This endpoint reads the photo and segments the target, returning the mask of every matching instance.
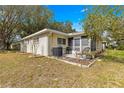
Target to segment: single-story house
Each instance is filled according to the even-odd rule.
[[[44,29],[28,36],[24,37],[20,42],[20,48],[21,52],[32,53],[38,54],[44,56],[53,56],[55,48],[61,47],[61,50],[63,50],[58,52],[62,52],[62,55],[69,53],[72,54],[76,52],[74,51],[78,52],[81,52],[87,47],[91,48],[90,49],[90,51],[100,50],[104,49],[103,48],[102,42],[97,42],[94,40],[92,40],[85,35],[84,32],[67,33],[62,32],[60,31],[49,29]],[[70,51],[67,51],[68,50]]]
[[[15,42],[10,45],[10,49],[15,50],[20,50],[20,43],[19,42]]]

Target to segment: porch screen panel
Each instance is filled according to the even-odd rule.
[[[82,40],[82,45],[84,46],[88,46],[88,39],[84,38]]]
[[[74,38],[74,50],[79,51],[80,51],[80,38],[76,38],[75,40]]]
[[[80,46],[80,39],[75,39],[75,46]]]

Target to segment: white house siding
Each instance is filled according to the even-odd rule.
[[[41,35],[27,39],[23,41],[19,44],[21,44],[21,52],[31,53],[35,53],[35,51],[37,55],[38,54],[44,56],[48,56],[49,54],[48,50],[49,52],[48,48],[49,44],[48,46],[48,35],[47,34],[43,34]],[[37,45],[35,44],[34,43],[34,39],[38,39],[38,41]]]
[[[43,55],[44,56],[48,56],[49,54],[48,50],[49,52],[48,47],[48,36],[46,35],[41,35],[43,36],[39,36],[39,42],[37,50],[37,54]]]
[[[82,52],[83,49],[87,47],[91,48],[91,39],[87,38],[88,37],[82,38],[81,39],[81,35],[75,36],[68,36],[61,34],[63,35],[61,35],[57,33],[57,34],[53,32],[47,32],[45,33],[39,34],[35,36],[31,37],[27,39],[22,40],[20,44],[21,44],[21,48],[20,48],[22,52],[30,53],[34,53],[35,51],[35,53],[43,56],[47,56],[52,55],[52,51],[53,47],[57,47],[59,46],[63,47],[63,53],[65,53],[65,50],[68,45],[68,38],[73,37],[74,40],[76,38],[80,38],[80,44],[79,48],[80,48],[79,52]],[[62,38],[66,39],[66,44],[58,44],[57,39],[58,38]],[[96,48],[97,50],[101,50],[102,48],[101,42],[100,42],[96,44]],[[75,53],[75,44],[73,39],[73,43],[72,48],[73,46],[72,53]],[[87,44],[84,45],[82,41],[83,39],[88,39],[88,40]],[[36,42],[34,45],[34,40],[37,39],[37,41],[38,39],[37,48],[35,48]],[[85,43],[86,40],[84,40]]]
[[[28,40],[27,49],[27,53],[33,53],[33,39],[31,38],[29,39]]]
[[[30,48],[30,41],[32,40],[28,39],[27,42],[27,53],[31,53]]]
[[[65,53],[65,50],[68,45],[68,37],[62,35],[54,34],[56,33],[52,33],[50,34],[49,35],[49,55],[52,55],[52,49],[55,47],[59,47],[59,46],[63,47],[63,53]],[[62,38],[66,39],[66,44],[65,45],[61,44],[62,45],[58,44],[57,39],[58,38]]]
[[[21,47],[21,49],[20,47],[21,52],[27,52],[27,41],[25,40],[20,43]]]
[[[33,53],[33,39],[30,39],[30,53]]]
[[[20,42],[20,51],[23,52],[23,42]]]

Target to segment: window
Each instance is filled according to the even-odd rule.
[[[75,46],[80,46],[80,38],[76,38],[78,39],[74,39],[75,43]]]
[[[87,46],[88,44],[88,39],[84,38],[82,40],[82,44],[83,46]]]
[[[65,46],[66,42],[66,39],[60,38],[57,39],[58,44],[64,44]]]

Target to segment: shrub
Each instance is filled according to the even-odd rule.
[[[117,49],[120,50],[124,50],[124,43],[122,46],[122,44],[118,46]]]

